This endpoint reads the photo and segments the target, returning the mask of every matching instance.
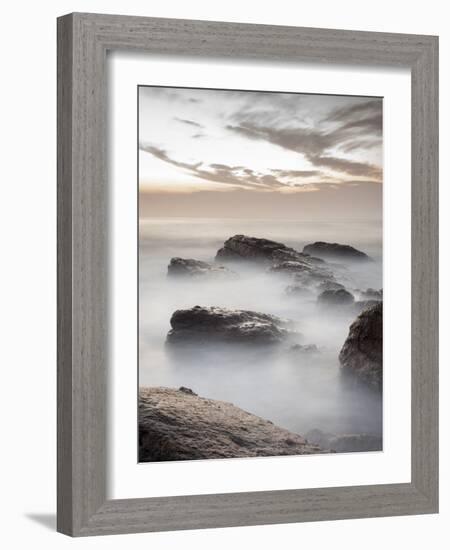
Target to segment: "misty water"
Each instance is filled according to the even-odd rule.
[[[190,258],[213,262],[216,253],[226,239],[236,234],[272,239],[301,251],[306,244],[320,240],[349,244],[367,253],[375,262],[351,264],[333,264],[334,277],[359,298],[358,289],[382,288],[382,228],[380,222],[314,222],[223,219],[140,219],[139,273],[139,386],[189,387],[200,396],[227,401],[276,424],[302,435],[315,428],[334,434],[351,434],[362,433],[382,435],[382,395],[341,376],[338,355],[348,333],[349,326],[357,314],[351,307],[333,311],[318,308],[315,295],[296,297],[287,295],[285,290],[289,283],[287,277],[245,264],[231,266],[240,276],[234,280],[192,280],[167,276],[167,266],[172,257]],[[289,351],[284,347],[244,349],[231,345],[214,345],[206,349],[169,348],[165,343],[172,313],[178,309],[190,308],[196,305],[245,309],[272,314],[295,321],[302,336],[299,344],[316,344],[321,352],[313,356]]]

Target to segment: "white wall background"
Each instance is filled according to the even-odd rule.
[[[441,352],[441,514],[433,516],[371,519],[310,524],[123,536],[71,540],[54,532],[56,448],[55,428],[56,262],[56,16],[73,11],[84,11],[183,18],[396,32],[440,34],[441,133],[441,281],[448,281],[450,264],[449,180],[450,121],[449,112],[450,82],[450,29],[446,3],[439,0],[396,2],[381,0],[371,3],[354,0],[323,0],[305,3],[283,0],[267,3],[245,0],[210,1],[206,0],[168,0],[152,3],[141,0],[110,0],[107,4],[98,0],[48,0],[39,3],[16,0],[2,6],[0,113],[0,221],[1,227],[0,344],[2,381],[0,385],[1,437],[0,499],[2,526],[0,537],[5,548],[18,548],[30,545],[50,550],[54,548],[139,548],[151,545],[154,550],[161,548],[268,548],[288,546],[316,548],[377,549],[400,545],[409,549],[448,547],[450,514],[449,373],[450,356],[447,348]],[[449,327],[449,286],[443,283],[441,291],[441,340],[445,343]]]

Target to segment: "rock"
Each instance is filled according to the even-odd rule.
[[[318,285],[317,289],[320,293],[324,291],[335,290],[339,290],[341,289],[346,290],[344,285],[341,284],[333,280],[327,280],[322,282]]]
[[[276,250],[284,250],[287,252],[294,249],[289,249],[284,244],[265,239],[250,237],[243,235],[236,235],[226,240],[222,248],[217,251],[216,260],[237,260],[264,261],[273,262],[273,255]]]
[[[377,304],[363,311],[350,326],[349,333],[339,355],[339,360],[344,371],[354,374],[357,378],[372,387],[381,390],[382,386],[383,317],[382,312],[382,302],[378,302]]]
[[[326,263],[323,259],[311,256],[311,255],[303,253],[291,248],[285,247],[273,251],[272,258],[272,262],[287,262],[291,261],[296,262],[302,262],[307,265],[313,266],[314,265],[322,265]]]
[[[318,297],[317,301],[320,306],[334,307],[335,306],[346,306],[354,304],[354,298],[351,293],[344,289],[338,289],[336,290],[326,290],[321,293]]]
[[[382,450],[382,437],[376,435],[366,434],[349,434],[339,435],[326,433],[318,429],[308,431],[305,437],[311,443],[320,446],[321,448],[336,452],[361,452],[378,451]]]
[[[171,259],[168,268],[168,275],[173,276],[185,276],[195,278],[213,277],[224,278],[234,278],[238,276],[235,273],[224,266],[210,264],[210,263],[193,259],[185,259],[176,257]]]
[[[189,395],[193,395],[195,396],[197,395],[192,389],[182,386],[181,386],[178,391],[185,393]]]
[[[243,261],[273,263],[279,263],[283,261],[299,261],[303,260],[307,261],[311,264],[316,263],[321,263],[320,259],[311,257],[286,246],[282,243],[266,239],[251,237],[243,235],[236,235],[226,240],[222,248],[217,251],[216,260],[225,261]]]
[[[315,290],[318,285],[326,283],[332,284],[334,281],[334,274],[323,265],[312,262],[306,257],[301,259],[278,262],[273,265],[270,269],[271,272],[276,273],[285,274],[291,277],[293,284],[286,287],[286,293],[290,295],[301,296],[306,294],[313,289]]]
[[[366,261],[371,260],[369,256],[349,245],[344,245],[336,243],[328,243],[319,241],[305,246],[302,253],[310,254],[319,258],[343,260],[361,260]]]
[[[273,272],[278,272],[290,274],[302,273],[306,272],[309,273],[315,269],[310,265],[305,262],[296,260],[297,261],[290,260],[288,261],[284,261],[274,264],[269,270]]]
[[[355,312],[358,314],[367,309],[374,306],[375,304],[376,306],[379,301],[377,300],[364,300],[360,301],[355,301],[354,306]]]
[[[205,398],[180,390],[158,387],[153,388],[141,388],[139,392],[139,458],[140,462],[271,456],[312,454],[321,452],[320,447],[308,443],[303,437],[275,425],[271,422],[249,413],[229,403]]]
[[[316,282],[325,280],[332,281],[334,276],[333,276],[332,272],[325,268],[321,267],[317,267],[317,265],[311,264],[304,260],[300,261],[291,261],[284,261],[274,264],[270,269],[271,272],[280,273],[291,274],[295,275],[298,280],[309,280],[314,279]]]
[[[170,322],[172,327],[167,336],[167,343],[172,344],[194,342],[198,344],[217,342],[266,345],[277,344],[301,335],[293,330],[291,321],[281,319],[272,315],[244,310],[233,310],[217,307],[204,307],[196,306],[190,309],[178,310],[173,313]]]

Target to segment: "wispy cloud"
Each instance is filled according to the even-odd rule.
[[[178,117],[174,117],[174,121],[175,119],[176,121],[187,125],[196,127],[202,129],[205,127],[201,124],[192,120],[180,118]]]
[[[264,124],[255,120],[254,111],[250,111],[250,116],[241,110],[240,115],[242,119],[241,124],[227,124],[226,129],[252,140],[264,141],[303,155],[313,166],[320,168],[326,168],[355,177],[362,176],[381,180],[382,172],[381,168],[367,162],[349,160],[335,155],[339,151],[346,153],[360,149],[369,149],[379,145],[381,141],[382,127],[382,112],[380,99],[335,110],[313,127],[304,124],[274,125]],[[236,112],[232,118],[235,122],[238,117]],[[265,120],[259,112],[259,119]]]
[[[190,163],[179,161],[173,158],[163,149],[150,144],[141,144],[140,149],[154,156],[155,158],[184,170],[187,174],[207,181],[229,185],[245,189],[278,190],[283,188],[287,190],[299,186],[291,180],[301,177],[308,177],[319,173],[314,171],[303,171],[271,170],[271,174],[265,174],[243,166],[234,166],[218,163],[205,164],[201,163]]]

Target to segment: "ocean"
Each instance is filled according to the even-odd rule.
[[[335,434],[352,434],[361,433],[382,435],[382,395],[352,382],[341,374],[338,355],[356,313],[347,309],[335,313],[322,311],[311,297],[294,297],[286,294],[287,280],[259,267],[239,266],[239,279],[201,281],[167,277],[167,267],[172,257],[190,258],[213,262],[216,253],[226,239],[236,234],[272,239],[301,251],[306,244],[317,241],[337,242],[351,245],[367,253],[375,261],[338,267],[337,279],[358,297],[358,291],[369,288],[382,289],[382,225],[380,221],[334,222],[189,218],[154,218],[139,220],[139,386],[189,387],[200,396],[226,401],[301,435],[313,429]],[[196,305],[245,309],[277,315],[294,321],[302,335],[302,344],[315,344],[321,350],[315,357],[277,349],[237,349],[230,345],[214,346],[208,349],[174,350],[164,344],[174,310],[188,308]]]

